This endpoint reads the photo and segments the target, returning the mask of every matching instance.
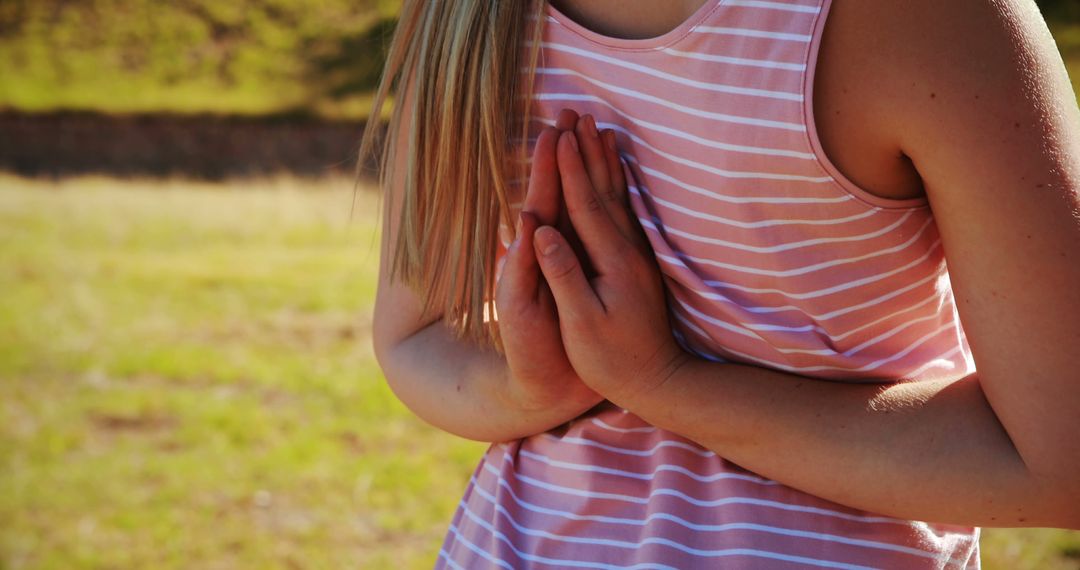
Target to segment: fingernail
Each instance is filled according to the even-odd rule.
[[[560,245],[554,234],[558,231],[550,227],[544,227],[537,230],[535,236],[538,244],[541,244],[540,250],[542,255],[546,256],[550,256],[557,252],[560,246]],[[546,238],[542,237],[545,235],[549,236]],[[546,245],[541,245],[546,241]]]
[[[569,143],[574,151],[579,151],[578,143],[576,137],[572,132],[567,131],[565,134],[569,139]]]
[[[586,134],[594,138],[599,136],[596,125],[595,118],[591,115],[587,115]]]
[[[616,140],[614,131],[610,130],[606,130],[604,134],[605,136],[603,137],[607,146],[610,151],[616,151]]]

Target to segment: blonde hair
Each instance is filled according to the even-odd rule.
[[[401,208],[396,242],[392,245],[391,279],[398,279],[420,292],[426,313],[440,307],[445,322],[461,337],[501,346],[496,321],[485,316],[494,314],[495,263],[501,222],[514,228],[508,194],[510,183],[525,178],[525,144],[512,144],[526,139],[545,0],[405,0],[360,147],[360,167],[372,152],[379,113],[391,90],[396,97],[387,139],[381,150],[379,183],[385,193],[403,176]],[[407,117],[410,121],[405,172],[393,172],[398,124]],[[411,104],[406,108],[403,89],[411,89]],[[530,47],[523,57],[521,46]]]

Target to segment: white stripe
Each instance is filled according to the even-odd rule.
[[[705,61],[745,66],[787,70],[794,71],[805,71],[807,65],[799,63],[776,62],[776,61],[752,59],[696,52],[689,52],[678,50],[671,48],[663,48],[663,52],[671,55]]]
[[[658,443],[652,448],[645,450],[640,450],[624,448],[605,444],[593,440],[571,436],[558,437],[552,434],[544,433],[545,437],[552,440],[594,447],[608,451],[621,454],[643,457],[654,455],[659,449],[666,447],[673,447],[689,451],[704,458],[716,457],[716,453],[698,446],[676,441],[665,440]]]
[[[930,360],[914,370],[906,374],[905,378],[914,379],[927,370],[931,368],[942,367],[950,367],[955,368],[956,363],[950,360],[954,355],[962,350],[962,346],[957,346]]]
[[[508,546],[517,556],[523,560],[564,567],[593,568],[608,570],[635,570],[639,569],[672,570],[679,570],[673,567],[654,563],[641,563],[630,566],[620,566],[604,563],[551,558],[530,554],[519,549],[513,543],[503,532],[497,530],[490,524],[474,514],[462,503],[463,512],[475,523],[487,531],[494,537]],[[455,535],[464,540],[460,532],[454,529]],[[485,558],[493,559],[488,554]]]
[[[850,372],[871,370],[904,356],[912,350],[945,329],[955,324],[951,322],[941,328],[921,338],[904,350],[891,357],[876,361],[859,368],[828,366],[797,367],[779,363],[766,359],[753,356],[725,346],[721,349],[739,356],[772,367],[791,372],[821,371],[825,370]],[[826,356],[836,356],[837,352],[829,350],[783,349],[775,346],[770,347],[781,353],[799,353],[814,354]],[[682,305],[684,309],[713,324],[724,324],[723,321],[713,322],[717,320],[686,305]],[[706,338],[712,341],[712,335],[706,334]],[[685,316],[679,319],[685,322]],[[682,317],[677,312],[676,317]]]
[[[936,246],[940,245],[940,239],[936,239],[928,248],[927,252],[922,256],[905,265],[880,274],[870,276],[827,288],[801,293],[794,293],[772,288],[754,288],[718,281],[710,280],[702,281],[706,286],[721,288],[729,288],[751,293],[774,293],[795,299],[805,299],[823,296],[842,291],[884,279],[913,267],[926,260],[936,251]]]
[[[837,259],[801,267],[782,270],[774,270],[743,266],[690,255],[680,252],[675,252],[679,259],[688,260],[700,265],[708,265],[743,273],[774,277],[788,277],[801,275],[841,265],[849,264],[891,254],[897,253],[915,244],[934,219],[928,218],[923,225],[908,241],[886,249],[878,250],[859,256]],[[670,261],[670,256],[659,255],[656,256]]]
[[[711,336],[705,331],[692,322],[684,317],[676,311],[672,311],[680,320],[683,324],[701,336],[710,340],[711,340]],[[720,361],[720,359],[710,355],[700,354],[698,355],[714,361]]]
[[[735,86],[701,81],[680,76],[628,61],[572,46],[549,42],[541,42],[541,47],[555,51],[559,51],[635,71],[675,83],[709,91],[757,97],[802,102],[803,98],[802,92],[788,92]]]
[[[795,367],[748,355],[730,348],[725,344],[722,349],[745,359],[762,365],[766,367],[791,372],[801,370]],[[694,331],[700,335],[711,344],[715,344],[716,341],[711,334],[698,327],[693,327]],[[680,322],[689,327],[693,323],[679,311],[673,308],[671,312],[676,318]],[[723,321],[712,323],[723,327]],[[711,317],[705,316],[706,320],[712,320]],[[707,357],[710,361],[714,358]],[[689,308],[684,305],[683,308]]]
[[[514,570],[512,566],[506,562],[497,559],[489,553],[465,538],[454,524],[449,525],[449,531],[453,534],[458,541],[471,551],[479,555],[489,561],[509,570]]]
[[[696,355],[712,362],[725,363],[730,362],[713,355],[702,353],[697,351],[693,351]]]
[[[453,570],[467,570],[461,566],[451,559],[449,554],[445,550],[440,548],[439,557],[443,559]]]
[[[805,307],[790,305],[763,307],[745,306],[720,293],[700,290],[684,282],[681,276],[665,272],[668,276],[677,281],[685,288],[698,296],[708,300],[728,303],[734,305],[743,311],[760,314],[795,311],[806,317],[819,321],[826,320],[880,303],[899,295],[938,276],[932,275],[898,290],[894,290],[884,295],[860,304],[846,307],[821,315],[816,315],[807,311]],[[837,335],[820,326],[812,324],[796,326],[738,322],[749,330],[766,331],[806,332],[813,331],[826,335],[833,341],[841,340],[850,334],[904,312],[912,310],[936,298],[931,296],[918,304],[895,312],[841,334]],[[679,259],[661,254],[657,254],[657,258],[692,273],[690,269]],[[642,223],[652,229],[650,223],[642,221]]]
[[[795,181],[818,183],[825,183],[834,180],[828,176],[821,177],[767,172],[729,171],[687,159],[661,150],[629,131],[624,131],[630,138],[641,146],[670,161],[697,169],[726,178]],[[590,95],[556,94],[556,97],[563,97],[567,100],[602,102],[603,100],[598,97]],[[538,119],[538,122],[551,126],[555,126],[555,121],[548,119]],[[626,155],[627,162],[635,162],[640,164],[634,156]],[[597,128],[607,128],[612,124],[600,122]],[[538,95],[538,98],[543,98],[547,95]]]
[[[724,329],[771,345],[768,340],[755,332],[741,325],[743,323],[735,324],[731,323],[704,313],[688,304],[678,297],[674,297],[677,303],[686,310],[698,318]],[[818,351],[819,354],[830,355],[833,352],[824,352]],[[712,335],[707,333],[707,337],[712,341]]]
[[[923,557],[936,558],[936,554],[923,550],[885,542],[850,538],[846,536],[792,529],[770,525],[751,523],[701,524],[691,522],[669,513],[655,512],[648,515],[643,519],[599,516],[583,516],[575,513],[544,507],[521,500],[509,485],[499,478],[498,483],[507,490],[515,504],[526,510],[570,520],[590,520],[607,523],[646,527],[655,520],[665,520],[697,532],[720,532],[742,530],[797,537],[898,552]],[[518,525],[507,508],[498,503],[498,498],[482,488],[475,477],[470,479],[471,486],[481,497],[493,505],[496,510],[504,515],[518,530],[527,529],[524,525]],[[637,543],[625,542],[630,547],[636,547]],[[543,532],[529,529],[532,532]],[[552,535],[560,537],[564,535]]]
[[[747,323],[740,321],[735,321],[735,325],[743,327],[748,331],[770,331],[803,332],[814,331],[827,338],[830,344],[838,343],[852,334],[893,318],[899,315],[919,308],[932,301],[940,301],[941,297],[934,296],[925,299],[917,304],[899,310],[839,334],[832,333],[824,328],[817,325],[789,326],[753,323]],[[847,313],[876,304],[900,294],[937,276],[932,275],[901,290],[891,292],[886,295],[862,304],[835,311],[824,316],[818,316],[807,313],[802,313],[807,317],[817,320],[826,320],[837,314]],[[792,310],[803,312],[801,308],[788,305],[783,307],[771,308],[764,308],[742,307],[736,302],[720,294],[704,292],[688,287],[688,289],[698,295],[711,300],[721,300],[751,311],[768,312],[783,310]],[[710,315],[704,315],[709,321],[715,320]],[[825,352],[826,355],[834,355],[836,352]],[[705,336],[710,336],[703,331],[697,331]],[[681,304],[685,305],[681,299],[675,297]],[[727,322],[720,320],[716,324]]]
[[[798,367],[775,362],[735,350],[725,345],[721,348],[725,351],[740,357],[763,365],[790,372],[811,372],[826,371],[849,372],[866,372],[874,370],[882,365],[902,358],[935,336],[948,329],[956,326],[955,322],[950,321],[936,330],[920,338],[903,350],[889,357],[877,360],[857,368],[834,366],[816,366]],[[684,318],[675,310],[676,318]],[[708,340],[713,341],[712,336],[707,336]]]
[[[579,77],[593,84],[606,90],[649,102],[693,116],[733,123],[798,132],[806,132],[806,126],[802,123],[796,123],[733,115],[694,108],[633,90],[597,80],[573,70],[553,68],[537,68],[537,74],[555,75],[567,75]],[[534,98],[547,94],[539,92]]]
[[[519,449],[517,454],[550,466],[568,470],[593,473],[599,473],[638,480],[649,481],[655,480],[658,474],[664,472],[670,472],[679,473],[699,482],[708,483],[723,480],[740,480],[768,486],[776,486],[781,484],[774,481],[744,474],[720,472],[709,475],[701,475],[678,465],[662,463],[655,465],[655,469],[651,472],[637,472],[587,464],[581,464],[553,459],[544,455]]]
[[[656,431],[657,428],[650,426],[627,428],[616,427],[606,423],[598,418],[591,418],[591,422],[605,429],[620,433],[650,433]]]
[[[647,537],[638,542],[633,542],[611,539],[589,538],[561,535],[544,531],[530,529],[514,520],[507,510],[496,504],[495,509],[521,534],[539,537],[554,541],[629,549],[637,549],[646,544],[659,544],[701,558],[717,558],[729,556],[745,556],[793,562],[814,566],[855,570],[874,570],[870,567],[762,550],[745,548],[731,548],[715,550],[706,550],[691,547],[669,539],[658,537]],[[473,513],[466,503],[460,502],[459,507],[463,513],[481,527],[495,534],[502,534],[495,530],[494,526]],[[623,568],[625,567],[596,563],[585,563],[588,567]]]
[[[691,30],[695,33],[705,33],[772,39],[784,41],[809,42],[813,39],[811,35],[768,31],[742,28],[707,26],[699,26]]]
[[[515,472],[515,479],[535,487],[563,494],[588,498],[606,499],[646,505],[656,496],[673,496],[693,505],[703,507],[718,507],[730,505],[747,505],[774,508],[780,510],[815,514],[859,522],[876,523],[907,524],[905,521],[889,517],[856,515],[823,508],[792,504],[749,497],[726,497],[721,499],[707,500],[697,499],[677,490],[665,488],[653,489],[644,497],[584,490],[549,483]],[[486,463],[484,468],[498,475],[497,469]],[[512,459],[507,455],[504,459],[512,463]]]
[[[859,304],[849,306],[819,315],[806,312],[805,315],[817,321],[827,320],[875,305],[891,299],[922,285],[931,280],[940,278],[941,272],[927,276],[902,288],[893,290],[886,294]],[[932,296],[917,304],[898,311],[835,337],[830,338],[841,340],[848,335],[863,328],[899,314],[919,307],[926,303],[940,297]],[[811,330],[826,332],[824,328],[811,326],[807,327],[787,327],[779,325],[763,324],[752,324],[748,327],[758,330],[781,330],[803,332]],[[784,310],[794,310],[801,311],[805,309],[789,305],[778,307],[744,307],[748,312],[761,313],[776,312]],[[704,293],[694,291],[700,294]]]
[[[808,6],[769,1],[757,0],[727,0],[727,5],[732,6],[750,7],[755,8],[771,9],[804,13],[819,13],[819,7],[815,6]]]
[[[639,168],[645,173],[672,183],[688,191],[721,201],[733,203],[757,203],[780,204],[829,204],[846,202],[855,198],[850,194],[844,194],[840,196],[827,198],[815,197],[771,197],[767,196],[737,197],[716,193],[710,190],[683,182],[665,173],[649,167],[637,162]]]
[[[795,219],[785,218],[760,220],[752,222],[746,222],[714,215],[688,208],[679,204],[657,197],[646,190],[643,196],[638,186],[628,185],[628,192],[641,197],[647,195],[650,200],[669,209],[694,217],[746,229],[777,226],[806,224],[807,225],[837,225],[862,219],[876,214],[880,209],[869,209],[854,215],[841,218],[815,219]]]
[[[863,241],[881,236],[897,228],[912,215],[910,211],[897,221],[887,226],[869,233],[835,238],[818,238],[794,242],[783,243],[769,246],[754,246],[716,238],[711,238],[680,230],[668,225],[664,225],[662,220],[656,219],[650,220],[638,217],[639,223],[646,228],[651,229],[659,235],[669,234],[679,236],[694,241],[757,253],[773,253],[824,244]]]
[[[670,135],[705,147],[757,155],[770,156],[778,156],[810,160],[816,157],[812,152],[742,145],[721,142],[705,138],[635,117],[628,114],[607,100],[595,95],[588,95],[593,101],[609,108],[626,121],[648,129]],[[535,95],[534,100],[581,100],[582,95],[575,93],[557,93],[549,92]],[[633,138],[633,133],[621,125],[610,123],[598,123],[598,129],[611,128]],[[545,68],[545,71],[555,72],[559,74],[574,75],[591,82],[602,83],[594,80],[578,72],[570,70],[554,70]],[[533,116],[532,120],[541,122],[554,125],[554,121],[544,121],[543,117]],[[605,88],[618,89],[623,89],[613,86],[605,85]]]
[[[649,144],[643,139],[633,135],[634,141],[666,159],[676,163],[695,168],[708,173],[729,178],[756,178],[764,180],[788,180],[804,182],[814,182],[814,184],[823,184],[834,179],[830,176],[808,176],[796,174],[767,173],[757,172],[733,171],[679,157],[669,152],[665,152]]]
[[[683,182],[663,172],[643,165],[634,156],[626,155],[622,158],[628,163],[636,164],[643,172],[670,182],[691,192],[729,203],[809,204],[827,204],[847,202],[855,198],[849,194],[829,198],[811,197],[770,197],[766,196],[738,197],[715,193],[707,189]],[[812,154],[758,147],[749,147],[712,141],[627,116],[607,101],[595,96],[585,96],[591,98],[594,102],[607,106],[628,121],[638,123],[642,126],[705,145],[735,152],[801,158],[807,157],[812,158]],[[602,130],[609,129],[619,132],[639,145],[663,156],[675,157],[659,150],[621,125],[607,122],[597,122],[597,127]],[[817,183],[828,181],[826,177],[799,177],[795,175],[768,173],[748,173],[738,173],[743,178],[754,176],[767,179],[796,179],[800,178]],[[545,126],[554,126],[556,121],[538,116],[533,116],[531,120]],[[570,94],[553,94],[577,100],[584,96]],[[532,165],[531,157],[522,162],[527,166]],[[687,163],[685,158],[672,158],[677,162]],[[536,139],[529,139],[527,143],[534,146]],[[521,139],[515,139],[515,144],[521,144]],[[700,167],[700,162],[691,164]]]
[[[886,331],[873,338],[867,340],[843,353],[843,356],[848,357],[853,356],[867,347],[889,338],[918,323],[940,318],[940,314],[937,313],[925,316],[907,321],[888,331]]]
[[[806,332],[813,331],[826,337],[830,343],[835,343],[843,340],[852,334],[894,318],[901,314],[916,310],[933,301],[941,301],[940,297],[928,297],[915,305],[909,306],[878,318],[873,321],[864,324],[840,334],[833,334],[822,327],[815,325],[810,325],[793,327],[777,325],[759,324],[750,324],[746,325],[749,329],[760,331]]]

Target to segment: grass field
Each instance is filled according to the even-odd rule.
[[[55,185],[3,178],[0,187],[0,386],[0,569],[341,568],[427,568],[482,446],[441,434],[413,419],[385,387],[371,353],[369,330],[377,256],[372,194],[360,194],[353,222],[349,223],[350,183],[252,182],[231,190],[210,186],[87,180]]]
[[[400,6],[400,0],[322,0],[315,3],[298,0],[186,0],[182,2],[159,2],[155,0],[6,0],[0,3],[0,98],[0,106],[26,111],[72,109],[119,113],[210,113],[256,115],[301,111],[329,117],[366,118],[371,108],[370,96],[381,71],[381,54]]]
[[[197,0],[170,3],[147,0],[6,0],[0,4],[0,109],[34,112],[76,109],[112,113],[209,113],[259,115],[299,112],[340,119],[367,118],[371,109],[371,95],[380,73],[379,51],[388,41],[401,0],[325,0],[315,3],[292,0],[235,0],[228,2]],[[1075,92],[1080,91],[1080,12],[1067,6],[1068,0],[1057,0],[1060,9],[1048,14],[1050,27],[1072,77]]]
[[[350,223],[351,184],[346,180],[303,182],[286,179],[244,182],[225,187],[187,183],[79,179],[56,183],[0,177],[0,490],[0,570],[393,568],[429,568],[449,519],[483,446],[438,432],[412,417],[386,388],[371,354],[369,332],[376,266],[375,196],[361,192]],[[984,562],[987,569],[1080,568],[1080,533],[1051,530],[993,530],[984,532]]]

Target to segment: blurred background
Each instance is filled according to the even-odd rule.
[[[377,263],[377,194],[370,178],[353,194],[354,158],[399,0],[175,0],[0,0],[0,569],[430,568],[452,512],[484,446],[440,433],[411,416],[386,388],[371,352],[370,327]],[[985,530],[983,562],[987,568],[1080,568],[1080,532],[1029,530]],[[1075,84],[1080,88],[1080,0],[1040,1]]]

